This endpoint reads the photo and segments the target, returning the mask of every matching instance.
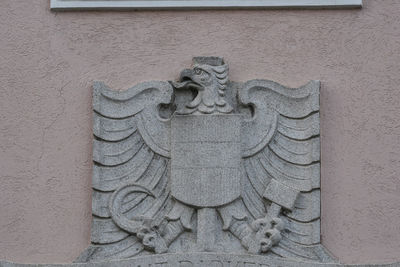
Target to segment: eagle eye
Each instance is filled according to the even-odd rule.
[[[201,75],[203,72],[203,70],[199,68],[195,68],[194,71],[195,74],[197,75]]]

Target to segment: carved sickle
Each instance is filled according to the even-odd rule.
[[[109,204],[110,213],[112,218],[117,225],[124,230],[130,233],[136,234],[143,225],[144,222],[152,220],[151,218],[140,216],[133,217],[132,219],[127,219],[121,211],[123,201],[128,194],[137,193],[143,193],[147,195],[144,198],[148,196],[155,197],[151,191],[144,187],[140,185],[132,183],[134,184],[127,184],[123,185],[116,190],[112,195]]]

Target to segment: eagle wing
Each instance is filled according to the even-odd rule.
[[[116,258],[127,258],[135,256],[143,250],[143,246],[135,235],[142,222],[149,219],[153,222],[161,221],[171,204],[169,190],[167,186],[169,173],[168,168],[170,157],[169,141],[170,129],[169,121],[160,117],[158,112],[160,104],[168,104],[172,102],[173,89],[168,82],[153,82],[139,84],[125,91],[114,91],[100,82],[96,82],[93,87],[93,116],[94,121],[93,128],[94,135],[93,150],[92,214],[93,214],[91,237],[92,245],[78,257],[77,262],[97,261]]]
[[[273,201],[282,207],[279,216],[285,224],[285,230],[281,232],[282,237],[281,241],[271,249],[272,253],[281,257],[301,259],[311,261],[333,261],[320,244],[320,159],[319,114],[319,81],[313,81],[297,89],[288,88],[268,80],[253,80],[246,83],[239,92],[239,99],[241,103],[252,108],[253,112],[252,118],[245,121],[242,128],[243,152],[243,184],[242,199],[252,218],[257,219],[265,216]],[[282,191],[276,192],[279,188],[288,191],[291,196],[279,196]],[[290,198],[294,199],[292,205],[285,203]],[[282,199],[282,202],[276,200]]]

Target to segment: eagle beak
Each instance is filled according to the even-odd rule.
[[[171,82],[172,85],[177,89],[186,89],[189,87],[193,87],[197,88],[200,87],[199,85],[192,80],[193,70],[191,69],[186,69],[182,71],[180,75],[179,82]]]
[[[180,81],[182,82],[187,81],[192,79],[193,71],[190,69],[186,69],[182,71],[180,75]]]

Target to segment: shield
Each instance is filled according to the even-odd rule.
[[[241,119],[240,115],[189,115],[184,116],[174,116],[171,121],[171,193],[174,198],[186,204],[198,207],[217,207],[228,203],[234,200],[240,196],[240,170],[241,148],[240,139]]]

